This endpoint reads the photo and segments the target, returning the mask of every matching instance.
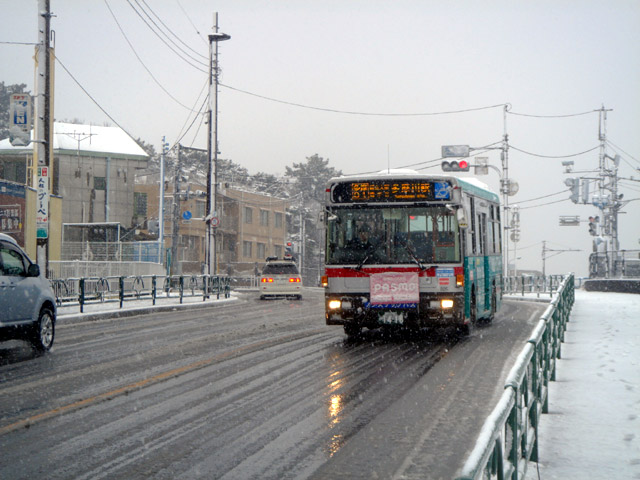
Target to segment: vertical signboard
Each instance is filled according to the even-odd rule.
[[[38,166],[37,202],[36,223],[36,239],[48,239],[49,201],[49,167],[45,166]]]
[[[27,146],[31,141],[30,136],[32,123],[31,104],[31,98],[29,94],[25,93],[16,93],[11,95],[10,100],[10,118],[9,125],[10,143],[14,146]]]

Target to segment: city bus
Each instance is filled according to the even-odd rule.
[[[502,296],[502,255],[500,204],[499,197],[484,184],[473,178],[423,174],[410,170],[388,170],[374,174],[336,177],[329,180],[326,188],[323,218],[326,227],[325,274],[321,279],[325,290],[325,316],[327,325],[343,325],[347,336],[358,336],[363,328],[374,329],[386,326],[398,326],[412,330],[428,328],[451,327],[464,336],[476,322],[489,322],[500,307]]]

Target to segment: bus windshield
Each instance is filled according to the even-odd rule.
[[[367,265],[374,264],[418,264],[424,266],[435,263],[460,263],[461,254],[459,230],[455,210],[442,206],[360,208],[355,206],[331,209],[327,218],[327,234],[326,263],[334,265],[345,264]]]

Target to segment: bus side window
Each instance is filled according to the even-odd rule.
[[[480,255],[485,255],[487,252],[487,234],[486,236],[487,228],[487,217],[486,213],[478,214],[478,224],[479,250]]]
[[[470,212],[471,224],[469,229],[471,237],[471,254],[474,255],[477,253],[477,243],[476,236],[477,238],[476,231],[477,226],[476,224],[475,205],[474,198],[470,196]]]

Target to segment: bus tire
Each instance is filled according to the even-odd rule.
[[[360,335],[361,333],[361,326],[357,324],[353,323],[345,323],[343,326],[345,333],[348,337],[356,337]]]
[[[477,322],[477,315],[476,298],[475,291],[473,291],[471,295],[470,310],[470,317],[469,315],[470,321],[470,325],[475,326]]]
[[[487,323],[491,323],[493,320],[497,311],[497,294],[495,286],[495,284],[492,289],[491,300],[491,310],[489,318],[487,319]]]
[[[456,327],[456,334],[460,337],[466,337],[470,335],[472,327],[470,322]]]

